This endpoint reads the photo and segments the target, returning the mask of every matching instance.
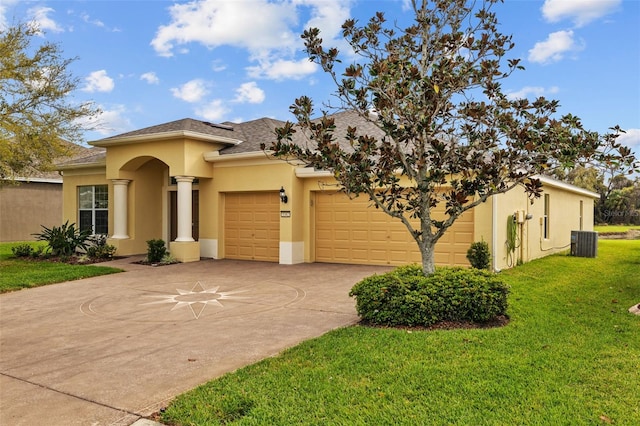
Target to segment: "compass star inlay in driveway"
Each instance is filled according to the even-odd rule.
[[[169,303],[174,305],[171,310],[174,310],[183,307],[188,306],[193,314],[195,319],[198,319],[208,304],[224,307],[220,300],[229,299],[244,299],[244,297],[233,296],[234,294],[243,293],[248,290],[243,290],[223,292],[219,291],[220,285],[209,289],[205,289],[201,282],[198,280],[191,290],[176,289],[178,294],[146,296],[149,297],[162,299],[154,302],[145,303],[145,305]]]

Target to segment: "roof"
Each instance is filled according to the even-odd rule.
[[[137,130],[120,134],[90,142],[91,145],[98,146],[107,146],[111,145],[147,141],[155,137],[158,139],[179,136],[190,136],[218,142],[226,143],[234,145],[240,142],[239,137],[239,133],[234,131],[234,127],[223,124],[216,124],[204,121],[187,118],[152,126]]]
[[[60,174],[58,172],[58,164],[72,162],[79,158],[85,158],[93,152],[93,148],[89,148],[73,143],[65,141],[61,141],[68,153],[68,156],[61,157],[54,160],[54,165],[53,169],[41,169],[30,167],[26,176],[20,176],[15,178],[14,180],[24,182],[39,182],[54,183],[61,182]]]
[[[57,170],[63,170],[69,168],[77,168],[81,166],[105,164],[106,160],[106,149],[97,147],[92,148],[84,148],[83,153],[73,157],[66,161],[56,163]]]
[[[189,118],[185,118],[105,138],[91,143],[98,146],[108,146],[115,142],[125,143],[129,141],[150,140],[156,135],[160,137],[179,132],[185,132],[192,135],[210,136],[214,140],[231,141],[228,145],[216,153],[221,157],[225,155],[255,153],[262,152],[260,146],[263,142],[267,147],[276,140],[275,129],[284,125],[285,121],[269,118],[262,118],[240,123],[225,122],[218,124]],[[347,127],[357,127],[360,134],[367,134],[372,136],[383,137],[385,133],[375,124],[376,118],[375,114],[364,117],[354,110],[347,110],[330,115],[334,120],[335,126],[334,135],[337,143],[344,149],[349,150],[353,149],[346,139]],[[84,152],[70,160],[57,164],[59,169],[74,168],[105,164],[106,152],[104,148],[97,147],[90,149],[84,148]],[[600,197],[596,193],[544,176],[538,176],[545,185],[561,188],[595,198]],[[304,132],[296,124],[292,140],[296,144],[314,149],[314,145]],[[313,121],[320,121],[319,117]]]
[[[261,152],[260,146],[263,142],[268,148],[271,143],[276,141],[275,128],[282,126],[286,123],[276,119],[262,118],[251,122],[235,124],[229,123],[236,130],[243,135],[243,143],[233,147],[224,148],[219,154],[222,155],[255,152]],[[381,129],[374,124],[375,118],[365,118],[354,111],[342,111],[329,116],[334,119],[335,128],[334,133],[337,142],[343,148],[347,150],[352,149],[346,137],[348,127],[357,127],[360,133],[382,137],[383,133]],[[307,146],[314,150],[314,146],[304,132],[296,124],[292,140],[296,145]],[[320,117],[313,120],[319,121]]]
[[[223,124],[232,126],[234,130],[242,141],[240,144],[230,147],[225,148],[220,151],[220,155],[252,152],[261,151],[260,144],[264,143],[268,145],[275,140],[275,129],[280,126],[284,126],[285,122],[269,118],[262,118],[242,123],[233,123],[227,122]]]
[[[261,152],[260,145],[264,143],[267,147],[276,140],[275,128],[285,125],[284,121],[266,117],[246,122],[238,123],[226,122],[219,124],[188,118],[182,119],[112,136],[91,142],[92,146],[103,147],[118,143],[123,143],[150,139],[154,136],[171,135],[177,133],[200,135],[225,142],[230,145],[218,151],[221,156],[235,154]],[[337,141],[346,148],[351,148],[344,137],[349,126],[356,127],[368,134],[381,134],[381,130],[371,122],[366,120],[354,111],[344,111],[331,115],[335,120]],[[57,164],[63,168],[104,163],[106,154],[102,148],[93,148],[94,150],[87,155]],[[310,142],[296,125],[298,131],[294,134],[293,141],[298,144],[305,145]]]

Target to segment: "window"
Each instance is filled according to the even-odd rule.
[[[550,232],[549,231],[549,194],[544,194],[544,203],[543,224],[543,238],[545,239],[549,239]]]
[[[96,185],[94,186],[82,186],[78,187],[79,208],[79,230],[91,229],[94,234],[108,234],[108,185]]]
[[[579,205],[579,230],[583,230],[583,212],[584,214],[583,207],[583,202],[584,201],[580,200]]]

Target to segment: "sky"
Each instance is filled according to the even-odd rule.
[[[389,21],[407,27],[413,16],[408,0],[135,0],[93,0],[57,1],[0,0],[0,28],[20,22],[36,21],[41,29],[38,42],[50,41],[59,44],[66,58],[76,57],[69,70],[79,80],[78,90],[73,94],[73,101],[93,101],[101,108],[100,127],[84,135],[89,141],[183,118],[193,118],[213,122],[238,122],[267,117],[283,120],[294,120],[288,109],[298,96],[309,95],[320,111],[323,102],[331,100],[336,88],[324,73],[307,59],[300,35],[305,28],[318,27],[326,43],[349,53],[339,29],[345,20],[352,18],[363,24],[378,11],[383,11]],[[508,0],[494,7],[503,33],[512,34],[515,47],[507,56],[521,59],[525,68],[505,80],[502,87],[511,98],[544,96],[560,102],[560,114],[570,113],[580,117],[585,128],[603,133],[616,124],[627,131],[619,140],[640,155],[640,0]]]

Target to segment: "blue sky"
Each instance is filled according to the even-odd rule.
[[[0,25],[36,20],[42,30],[41,39],[59,43],[66,57],[77,57],[70,70],[80,81],[79,89],[74,95],[78,101],[93,100],[103,111],[100,130],[85,134],[89,141],[124,132],[187,117],[216,122],[249,120],[262,117],[292,119],[288,108],[297,96],[308,95],[319,104],[331,98],[334,88],[320,70],[306,60],[299,34],[309,26],[320,27],[325,40],[341,47],[340,26],[349,17],[364,22],[377,11],[384,11],[389,21],[407,22],[412,16],[405,0],[368,1],[326,0],[204,0],[182,1],[154,0],[95,0],[55,1],[0,0]],[[503,88],[514,97],[535,97],[541,95],[561,101],[560,113],[571,113],[580,117],[587,128],[601,132],[618,123],[627,132],[622,141],[640,154],[640,0],[507,0],[495,7],[503,33],[512,34],[516,46],[509,56],[521,58],[526,70],[517,73],[503,83]]]

